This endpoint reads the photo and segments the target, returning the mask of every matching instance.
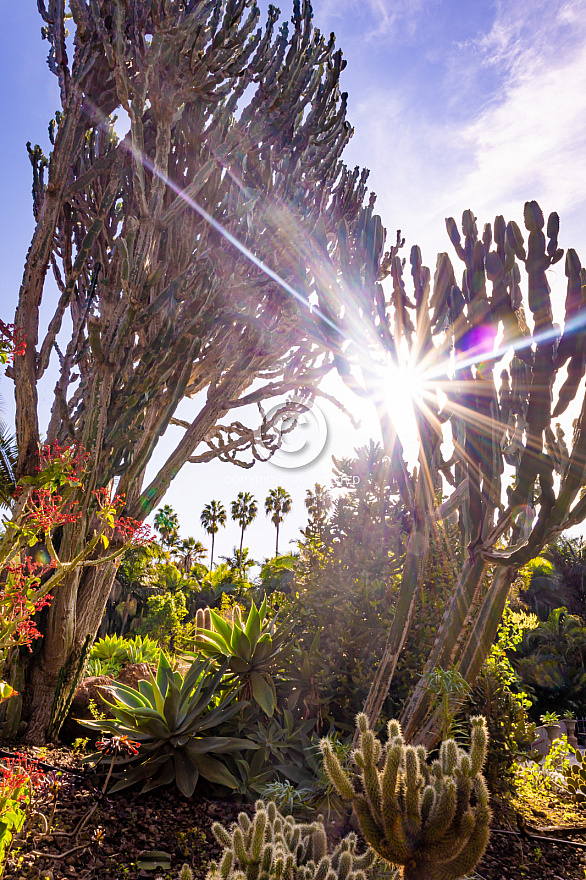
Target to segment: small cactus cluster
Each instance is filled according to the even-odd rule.
[[[356,854],[357,836],[351,832],[338,844],[332,853],[328,854],[325,828],[321,821],[302,824],[290,816],[284,817],[272,801],[266,805],[261,801],[257,801],[255,815],[251,820],[244,812],[240,815],[229,831],[219,823],[214,823],[212,830],[218,842],[226,848],[218,864],[212,861],[206,880],[366,880],[368,870],[376,860],[375,853],[369,849],[362,855]]]
[[[573,750],[578,763],[572,765],[564,772],[566,787],[574,799],[578,803],[582,803],[586,802],[586,753],[582,753],[578,750]]]
[[[472,718],[471,748],[469,753],[458,747],[453,738],[442,743],[438,759],[428,765],[426,748],[405,745],[399,723],[393,720],[388,723],[388,742],[384,748],[369,727],[366,715],[360,714],[356,720],[360,734],[359,747],[353,755],[362,782],[357,786],[337,759],[327,738],[321,744],[325,769],[341,797],[352,802],[366,842],[385,862],[400,866],[394,877],[404,880],[457,880],[472,870],[484,853],[488,840],[491,815],[486,784],[481,772],[486,757],[487,737],[485,718]]]

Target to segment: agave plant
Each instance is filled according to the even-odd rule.
[[[114,697],[114,702],[107,702],[114,718],[80,722],[87,728],[118,736],[127,736],[140,745],[138,753],[116,762],[120,768],[112,792],[143,781],[142,793],[175,782],[181,793],[188,797],[192,795],[200,776],[233,789],[239,785],[224,764],[210,755],[257,748],[251,741],[224,736],[210,736],[206,733],[227,720],[240,710],[240,704],[233,702],[233,692],[220,700],[218,695],[227,664],[211,671],[211,661],[194,660],[184,677],[177,671],[173,671],[165,654],[161,651],[156,676],[151,673],[150,680],[139,681],[138,690],[121,684],[111,685],[106,690]]]
[[[124,639],[117,635],[111,636],[107,635],[95,642],[90,651],[90,659],[110,662],[114,664],[120,665],[125,656],[126,650],[126,643]]]
[[[239,607],[235,607],[232,621],[228,622],[216,611],[210,610],[212,629],[198,630],[194,645],[196,652],[217,662],[227,661],[228,679],[237,684],[243,699],[253,699],[270,718],[274,714],[276,703],[276,692],[273,674],[285,658],[291,629],[287,624],[277,628],[274,620],[267,619],[266,596],[258,610],[253,603],[244,622]]]
[[[144,663],[158,663],[159,658],[161,651],[159,644],[148,636],[142,637],[138,635],[130,639],[125,640],[124,648],[126,661],[133,664]]]

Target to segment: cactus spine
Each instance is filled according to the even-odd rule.
[[[356,852],[357,837],[352,832],[340,842],[331,854],[327,854],[327,841],[325,829],[321,821],[304,824],[297,823],[292,816],[283,817],[272,802],[266,805],[261,801],[257,801],[255,816],[251,819],[242,812],[229,831],[218,822],[213,825],[212,830],[218,842],[225,847],[223,855],[218,863],[212,861],[206,880],[366,880],[366,872],[377,858],[371,849],[359,856]]]
[[[362,785],[357,787],[338,761],[327,738],[321,741],[325,769],[341,797],[351,800],[367,843],[384,860],[400,867],[395,877],[404,880],[457,880],[473,869],[484,853],[488,840],[491,815],[486,784],[481,772],[486,757],[487,737],[485,720],[481,717],[472,718],[471,748],[469,753],[458,747],[454,740],[443,741],[438,759],[428,765],[426,749],[422,746],[415,748],[405,745],[399,724],[393,720],[388,723],[388,742],[384,748],[369,728],[366,714],[358,714],[359,747],[354,753],[354,760],[359,770]]]

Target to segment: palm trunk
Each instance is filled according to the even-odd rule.
[[[275,557],[279,556],[278,555],[278,550],[279,530],[279,522],[277,522],[276,525],[276,538],[275,553]]]
[[[210,555],[210,572],[212,571],[213,567],[214,541],[215,543],[215,534],[216,533],[212,532],[211,557]]]
[[[240,546],[239,563],[239,570],[240,576],[242,579],[242,559],[243,545],[244,531],[245,531],[244,527],[242,527],[241,534]]]

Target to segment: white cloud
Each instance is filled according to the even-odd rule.
[[[545,211],[558,210],[562,223],[562,245],[576,247],[586,261],[586,14],[586,2],[547,5],[548,13],[539,1],[529,19],[526,3],[514,2],[500,9],[488,32],[469,45],[469,51],[445,60],[451,88],[456,77],[465,83],[482,75],[490,76],[491,89],[484,93],[483,104],[469,105],[469,117],[454,119],[453,105],[438,108],[437,114],[422,113],[413,95],[373,88],[352,105],[352,119],[358,133],[350,155],[360,157],[371,167],[373,188],[379,193],[379,210],[391,230],[400,225],[407,235],[409,244],[416,240],[424,247],[428,262],[433,262],[437,250],[449,249],[443,220],[448,214],[459,218],[463,209],[472,208],[482,223],[501,213],[518,219],[526,199],[538,199]],[[569,226],[564,215],[572,218]]]
[[[352,16],[358,17],[361,25],[353,29],[361,42],[370,42],[383,36],[392,37],[401,31],[401,38],[412,36],[416,29],[421,12],[431,0],[405,0],[400,5],[394,0],[325,0],[325,2],[315,2],[315,10],[319,25],[324,30],[335,30],[341,22],[346,21]],[[369,23],[364,26],[365,18]]]

